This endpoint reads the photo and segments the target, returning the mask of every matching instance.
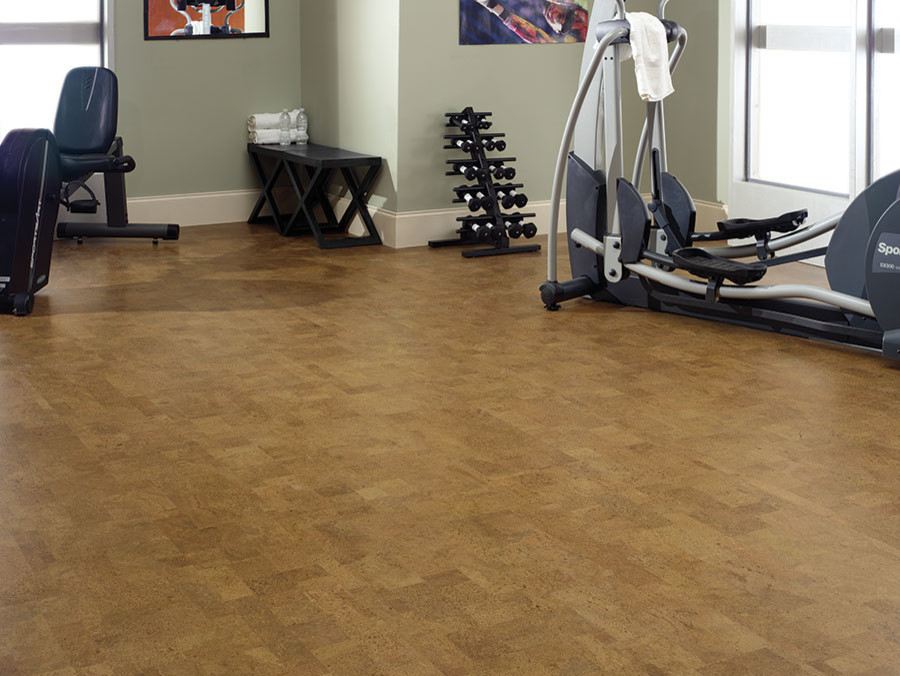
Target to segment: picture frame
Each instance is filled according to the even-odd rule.
[[[223,39],[269,37],[269,0],[144,0],[144,40],[172,40]]]

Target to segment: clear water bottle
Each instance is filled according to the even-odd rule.
[[[279,144],[282,146],[289,146],[291,143],[291,117],[286,107],[280,117],[280,127]]]
[[[305,145],[309,142],[308,127],[308,117],[304,108],[300,108],[297,117],[297,143],[301,145]]]

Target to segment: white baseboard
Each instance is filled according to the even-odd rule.
[[[146,222],[177,223],[184,227],[241,222],[246,222],[259,196],[259,189],[210,193],[188,194],[128,199],[129,221],[134,222]]]
[[[259,190],[241,190],[209,193],[167,195],[150,197],[129,198],[127,204],[129,221],[133,223],[174,223],[184,227],[227,223],[246,222],[259,196]],[[101,203],[97,214],[69,214],[64,207],[60,207],[59,222],[106,222],[105,199],[102,180],[97,180],[95,175],[89,183]]]
[[[253,208],[259,195],[259,190],[233,191],[134,198],[128,200],[129,221],[137,222],[177,223],[185,227],[226,223],[245,222]],[[385,244],[393,248],[404,248],[424,246],[431,240],[455,238],[459,224],[456,219],[471,213],[466,209],[455,208],[408,212],[397,212],[370,206],[373,221]],[[715,230],[716,222],[727,217],[727,209],[722,204],[697,201],[697,231]],[[537,214],[528,221],[535,222],[539,234],[546,235],[548,231],[550,200],[529,203],[523,212]],[[335,211],[340,214],[349,204],[347,197],[333,197]],[[361,220],[357,214],[350,232],[357,235],[364,231]],[[560,230],[566,229],[564,201],[560,217]],[[66,221],[77,221],[74,216],[60,214]],[[101,214],[81,220],[103,220]]]
[[[394,248],[407,248],[425,246],[433,240],[458,238],[456,231],[461,225],[456,219],[471,214],[470,210],[456,208],[407,212],[396,212],[384,209],[370,208],[373,221],[386,246]],[[538,234],[547,234],[548,229],[550,201],[529,203],[521,212],[537,214],[527,219],[538,227]],[[340,214],[350,202],[346,197],[334,198],[334,210]],[[362,220],[357,215],[350,230],[351,234],[359,234],[363,232]],[[563,202],[560,228],[565,229],[565,207]]]
[[[411,212],[395,212],[383,209],[371,209],[373,221],[386,245],[395,248],[407,248],[427,245],[428,241],[458,237],[455,231],[460,227],[456,219],[471,213],[466,209],[447,209]],[[727,208],[722,204],[695,200],[697,211],[697,231],[715,231],[717,222],[727,218]],[[538,234],[547,235],[550,216],[550,201],[530,202],[522,212],[537,214],[532,218],[528,218],[538,226]],[[346,197],[335,198],[335,208],[339,213],[350,203]],[[565,231],[566,225],[565,201],[562,202],[560,217],[560,231]],[[355,234],[359,234],[364,230],[361,221],[357,216],[350,231]]]

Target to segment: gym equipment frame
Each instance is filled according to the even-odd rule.
[[[546,309],[558,311],[560,302],[583,297],[881,351],[886,358],[900,358],[900,170],[882,178],[863,191],[842,214],[805,227],[806,210],[762,220],[735,219],[719,223],[719,233],[695,233],[696,209],[687,189],[667,170],[664,103],[649,102],[631,182],[624,177],[621,95],[622,47],[630,41],[630,26],[625,16],[625,0],[596,0],[591,22],[595,43],[586,45],[580,84],[563,135],[553,183],[548,248],[548,281],[540,287]],[[830,289],[800,284],[758,285],[771,266],[824,256]],[[567,164],[567,227],[572,280],[557,282],[557,238],[563,180]],[[668,43],[675,43],[668,66],[673,74],[687,46],[687,31],[664,16],[668,0],[660,0],[658,15],[665,27]],[[832,231],[829,247],[785,255],[784,250]],[[651,171],[651,201],[647,204],[637,189],[648,157]],[[695,243],[724,243],[716,248],[699,248]],[[727,244],[751,237],[755,244]],[[733,260],[756,256],[751,264]]]

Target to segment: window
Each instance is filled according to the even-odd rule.
[[[14,2],[10,0],[0,0],[0,63],[7,64],[0,72],[0,91],[5,92],[0,108],[0,139],[11,129],[25,127],[53,128],[56,107],[65,74],[73,67],[104,65],[104,13],[101,0],[50,0]]]
[[[900,132],[890,118],[900,103],[900,94],[894,84],[900,76],[900,60],[895,52],[894,37],[900,21],[900,4],[894,0],[734,0],[735,93],[733,115],[733,159],[730,202],[736,215],[772,215],[766,212],[809,207],[813,221],[840,212],[856,194],[877,178],[900,168]]]
[[[874,26],[874,70],[872,99],[873,167],[873,179],[877,179],[900,168],[900,127],[896,123],[897,110],[900,109],[900,92],[895,85],[900,79],[900,56],[897,52],[896,38],[900,30],[900,3],[882,0],[876,6]]]
[[[854,71],[853,46],[855,0],[752,0],[752,48],[748,81],[748,178],[844,195],[850,194]]]

